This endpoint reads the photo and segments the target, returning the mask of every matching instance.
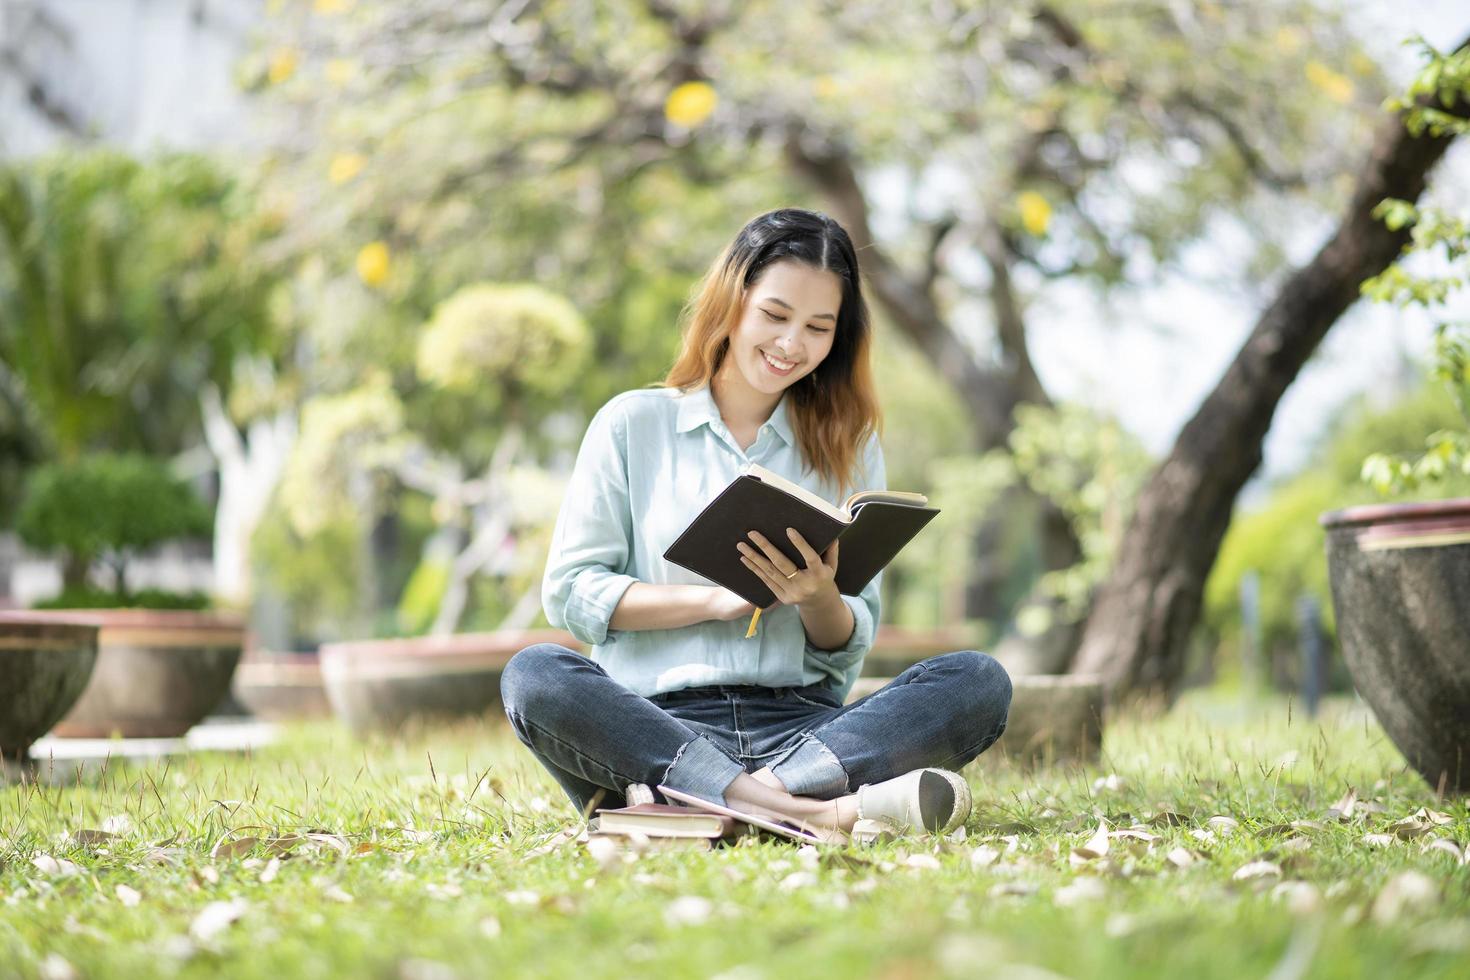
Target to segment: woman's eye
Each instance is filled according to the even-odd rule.
[[[785,317],[775,315],[767,311],[763,311],[768,318],[774,322],[785,322]]]
[[[831,328],[812,326],[814,325],[808,325],[809,329],[817,333],[822,334],[829,332]]]

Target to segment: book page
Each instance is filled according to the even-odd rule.
[[[927,495],[915,492],[880,490],[870,490],[855,493],[849,496],[845,504],[848,513],[855,513],[857,507],[869,502],[879,501],[916,506],[926,506],[928,502]]]
[[[816,494],[781,476],[755,463],[749,463],[744,472],[785,492],[818,510],[844,523],[851,523],[851,513],[830,503]]]

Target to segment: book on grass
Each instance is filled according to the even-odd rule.
[[[835,540],[840,541],[836,582],[840,593],[856,596],[938,512],[921,493],[872,489],[851,494],[840,507],[755,463],[751,465],[715,497],[663,554],[668,560],[731,590],[762,610],[776,601],[776,596],[742,561],[737,542],[752,544],[746,533],[757,530],[800,569],[806,563],[784,529],[793,527],[820,556]]]
[[[740,827],[733,818],[680,805],[645,803],[629,807],[597,810],[598,824],[595,832],[600,835],[621,835],[642,834],[652,838],[685,838],[716,839],[734,835]]]

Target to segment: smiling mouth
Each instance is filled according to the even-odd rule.
[[[790,373],[796,367],[796,362],[790,362],[777,359],[762,351],[761,354],[766,363],[775,373],[782,374]]]

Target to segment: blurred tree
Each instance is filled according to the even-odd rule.
[[[271,219],[253,211],[234,180],[214,164],[197,156],[166,156],[145,164],[113,152],[92,151],[0,166],[0,391],[0,400],[27,407],[4,418],[47,458],[74,459],[85,451],[103,449],[172,455],[200,441],[199,391],[210,383],[228,391],[235,362],[243,356],[271,349],[281,340],[271,308],[272,272],[257,257],[258,246],[272,231]]]
[[[1076,659],[1075,669],[1102,675],[1112,689],[1172,693],[1182,676],[1188,639],[1198,620],[1207,576],[1231,518],[1236,496],[1260,463],[1263,441],[1282,395],[1339,316],[1359,297],[1362,281],[1383,271],[1411,240],[1407,227],[1389,227],[1379,220],[1384,199],[1415,203],[1425,188],[1429,173],[1470,118],[1470,71],[1444,71],[1445,58],[1433,50],[1401,119],[1402,103],[1382,121],[1343,217],[1329,240],[1308,264],[1291,272],[1220,380],[1181,432],[1169,454],[1145,485],[1113,570],[1100,589]],[[1468,38],[1452,58],[1457,64],[1470,46]]]
[[[374,241],[426,268],[407,277],[447,279],[532,277],[554,284],[590,313],[603,369],[581,391],[589,407],[628,381],[656,378],[673,347],[671,303],[657,321],[626,322],[628,294],[673,296],[729,236],[734,217],[798,200],[802,184],[854,234],[877,306],[966,402],[977,450],[1006,446],[1018,403],[1050,403],[1028,353],[1028,311],[1061,278],[1093,284],[1105,304],[1176,269],[1220,227],[1232,230],[1225,287],[1262,295],[1278,278],[1289,230],[1340,199],[1351,163],[1339,147],[1360,142],[1384,83],[1333,7],[1302,1],[1241,5],[1146,2],[899,5],[878,2],[689,4],[655,0],[476,3],[424,0],[412,7],[369,1],[328,17],[302,4],[284,6],[244,76],[280,110],[280,173],[293,179],[303,237],[346,269],[352,248]],[[1062,509],[1042,508],[1046,568],[1065,568],[1082,558],[1082,545]],[[406,295],[406,280],[373,272],[378,289]]]

